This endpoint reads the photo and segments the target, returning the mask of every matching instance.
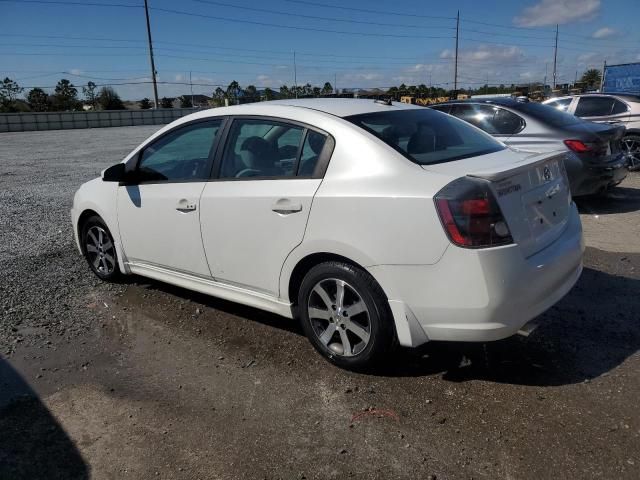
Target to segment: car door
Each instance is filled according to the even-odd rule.
[[[236,117],[228,128],[226,144],[216,160],[217,178],[205,186],[201,199],[201,223],[203,243],[211,271],[216,281],[274,296],[279,295],[279,276],[286,257],[302,241],[313,198],[320,184],[333,147],[333,139],[325,133],[303,125],[266,117]]]
[[[627,105],[613,97],[609,96],[604,96],[590,95],[588,96],[579,97],[574,114],[586,120],[602,123],[618,123],[623,122],[629,117],[629,109]]]
[[[210,176],[218,136],[223,122],[222,118],[195,122],[176,128],[145,146],[139,153],[133,166],[133,178],[140,178],[137,183],[118,187],[117,204],[118,220],[121,240],[127,260],[133,267],[148,268],[162,267],[170,270],[209,277],[211,274],[206,260],[200,232],[200,197],[203,189]]]

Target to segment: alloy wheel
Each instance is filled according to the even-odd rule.
[[[351,357],[357,355],[363,351],[369,343],[371,335],[371,322],[368,308],[361,296],[354,287],[343,280],[332,278],[319,281],[310,292],[308,302],[308,315],[314,333],[323,345],[333,354],[338,356]]]
[[[94,225],[87,231],[85,245],[86,253],[90,263],[97,272],[103,275],[108,275],[114,272],[116,267],[115,252],[115,248],[106,230],[100,226]]]
[[[640,141],[636,139],[632,138],[624,138],[621,143],[622,149],[626,158],[628,161],[629,168],[633,170],[640,168]]]

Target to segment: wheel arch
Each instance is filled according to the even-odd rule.
[[[82,227],[87,220],[93,216],[99,217],[106,226],[112,236],[116,249],[118,264],[120,268],[120,272],[127,275],[130,271],[126,262],[124,252],[120,240],[120,234],[119,230],[115,229],[110,220],[106,216],[101,213],[99,209],[92,206],[86,206],[78,216],[78,218],[74,227],[77,237],[78,248],[83,256],[85,253],[85,248],[82,237]]]
[[[77,233],[77,237],[79,240],[79,247],[82,253],[85,254],[85,247],[82,241],[82,229],[85,223],[90,217],[95,216],[100,217],[104,223],[103,217],[99,215],[99,213],[92,209],[87,208],[81,212],[79,216],[75,227]]]
[[[357,262],[345,256],[328,252],[319,252],[309,254],[298,261],[291,272],[288,282],[287,292],[288,298],[293,307],[297,307],[298,291],[306,274],[315,266],[324,262],[335,261],[350,264],[363,270],[368,272],[366,268]]]

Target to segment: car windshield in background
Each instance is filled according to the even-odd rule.
[[[577,117],[561,110],[551,105],[545,105],[533,102],[520,102],[515,106],[511,106],[516,110],[527,114],[543,123],[557,127],[562,127],[585,122]]]
[[[346,119],[373,134],[416,163],[423,165],[442,163],[491,153],[505,149],[503,145],[484,133],[471,126],[465,122],[433,110],[426,109],[412,109],[364,114],[347,117]]]

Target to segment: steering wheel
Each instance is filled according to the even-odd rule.
[[[261,172],[260,170],[248,168],[246,168],[236,173],[235,178],[258,176]]]

